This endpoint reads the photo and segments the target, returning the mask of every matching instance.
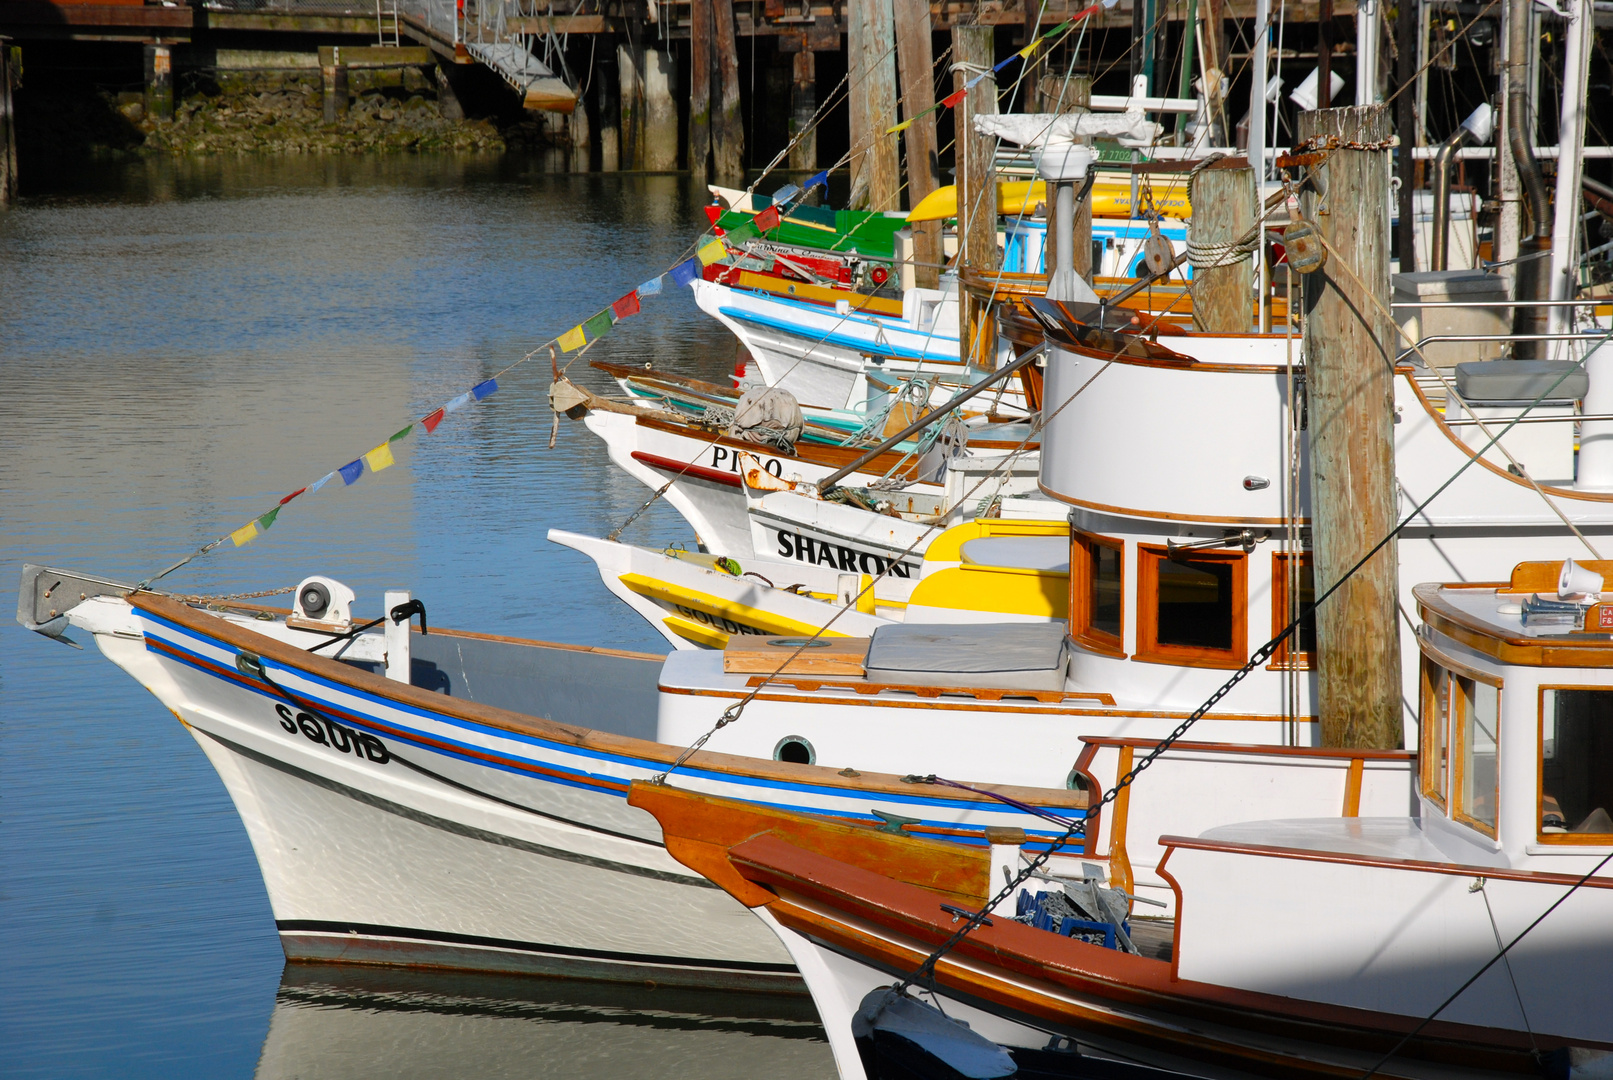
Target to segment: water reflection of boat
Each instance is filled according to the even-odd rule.
[[[712,1080],[753,1075],[759,1054],[776,1080],[830,1076],[834,1063],[811,1003],[796,995],[745,995],[667,988],[613,986],[461,973],[289,964],[284,971],[256,1075],[257,1080],[318,1076],[327,1080],[381,1076],[402,1080],[417,1077],[471,1076],[489,1079],[546,1075],[619,1078],[695,1074]]]

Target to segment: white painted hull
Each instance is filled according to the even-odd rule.
[[[207,616],[189,627],[111,597],[88,601],[70,614],[74,625],[90,630],[102,652],[148,689],[187,726],[218,771],[249,832],[287,957],[546,973],[681,985],[786,990],[800,987],[792,965],[772,935],[724,893],[668,857],[655,819],[625,803],[627,783],[662,773],[676,749],[644,740],[621,738],[602,751],[579,726],[497,727],[450,710],[462,671],[449,669],[441,692],[396,698],[388,681],[359,673],[338,678],[264,659],[262,680],[237,664],[256,640],[302,641],[280,623]],[[827,786],[688,764],[678,774],[683,784],[821,813],[868,818],[873,806],[948,828],[1038,822],[998,804],[964,803],[916,789],[912,796],[871,793],[820,769]],[[607,702],[614,688],[590,684],[587,649],[563,657],[575,683],[559,690]]]
[[[842,313],[817,305],[742,290],[699,280],[693,284],[697,304],[733,332],[747,348],[768,385],[782,387],[804,404],[832,408],[859,408],[879,392],[876,384],[871,394],[870,379],[888,383],[918,375],[940,379],[930,399],[937,406],[982,375],[961,362],[957,328],[935,330],[916,328],[897,318],[857,313]],[[987,396],[1004,415],[1025,415],[1028,410],[1022,389],[1015,383]],[[997,364],[1012,358],[1006,345],[999,345]]]

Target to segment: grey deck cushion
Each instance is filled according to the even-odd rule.
[[[966,541],[961,548],[962,562],[972,565],[1021,568],[1068,573],[1071,543],[1067,535],[1052,536],[1023,536],[981,537]]]
[[[867,655],[865,676],[871,682],[1029,690],[1063,690],[1068,659],[1065,622],[1046,623],[936,624],[882,626],[874,632]]]
[[[1588,377],[1582,366],[1572,361],[1528,360],[1491,360],[1460,363],[1456,365],[1456,388],[1462,398],[1470,403],[1491,402],[1532,402],[1544,392],[1550,402],[1582,399],[1588,389]]]

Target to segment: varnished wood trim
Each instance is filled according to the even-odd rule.
[[[1232,526],[1287,526],[1288,520],[1281,518],[1242,517],[1222,515],[1212,516],[1161,512],[1094,502],[1069,496],[1050,488],[1039,479],[1038,489],[1049,498],[1077,507],[1108,515],[1166,521],[1175,521]],[[1310,518],[1301,518],[1298,523],[1302,526],[1309,526]]]
[[[1414,751],[1345,748],[1303,747],[1276,745],[1180,741],[1172,743],[1172,750],[1197,753],[1255,754],[1282,757],[1377,761],[1412,760],[1417,756]],[[1129,736],[1080,736],[1081,741],[1094,751],[1099,747],[1120,747],[1127,746],[1140,749],[1157,747],[1164,740]],[[1300,718],[1304,722],[1316,722],[1317,716]]]
[[[1602,847],[1613,843],[1613,834],[1599,833],[1544,833],[1542,825],[1544,811],[1543,802],[1544,795],[1543,786],[1544,762],[1543,753],[1544,731],[1544,697],[1546,692],[1562,690],[1606,691],[1610,688],[1605,685],[1556,685],[1548,686],[1542,685],[1537,690],[1536,733],[1536,841],[1542,844],[1558,846],[1579,846]]]
[[[1436,411],[1416,380],[1408,375],[1407,380],[1428,415],[1456,448],[1483,468],[1513,484],[1534,491],[1534,485],[1481,457],[1458,436],[1446,423],[1442,415]],[[1539,488],[1548,495],[1590,502],[1613,502],[1613,493],[1601,493],[1544,485]],[[1505,427],[1506,420],[1498,420],[1491,428]]]
[[[964,938],[937,966],[938,981],[952,989],[1057,1023],[1127,1038],[1145,1037],[1194,1051],[1195,1061],[1230,1053],[1259,1055],[1262,1067],[1305,1063],[1302,1053],[1278,1063],[1270,1059],[1269,1034],[1305,1040],[1313,1045],[1388,1050],[1418,1019],[1178,979],[1170,964],[1050,935],[1008,920],[997,920]],[[731,849],[729,858],[742,875],[780,895],[769,909],[782,924],[886,970],[909,970],[935,945],[948,938],[955,927],[932,894],[899,883],[877,870],[847,864],[763,835]],[[1525,1069],[1530,1043],[1526,1033],[1435,1021],[1403,1052],[1476,1065]],[[1263,1050],[1232,1040],[1231,1036],[1260,1033]],[[1223,1026],[1219,1034],[1183,1021],[1198,1018]]]
[[[683,752],[680,747],[563,724],[414,687],[287,644],[161,595],[139,592],[127,596],[131,606],[218,641],[353,690],[421,710],[568,745],[670,765]],[[765,780],[913,797],[915,787],[893,774],[869,772],[850,778],[828,767],[774,761],[700,750],[687,762],[692,767]],[[1077,808],[1085,805],[1082,792],[979,784],[1031,804]],[[948,791],[946,798],[996,803],[967,791]]]
[[[1303,568],[1313,565],[1310,551],[1273,551],[1272,555],[1271,578],[1271,633],[1273,637],[1287,626],[1289,621],[1288,573],[1287,566],[1290,561],[1297,559]],[[1267,665],[1267,670],[1316,670],[1316,658],[1313,652],[1290,647],[1299,633],[1296,629],[1296,634],[1285,640],[1274,653],[1271,663]]]
[[[1394,869],[1451,876],[1479,877],[1544,885],[1571,886],[1581,881],[1580,875],[1527,871],[1485,866],[1394,858],[1327,851],[1169,835],[1163,835],[1158,842],[1164,847],[1213,851],[1256,856]],[[1591,877],[1581,887],[1613,890],[1613,877]]]
[[[1613,667],[1613,639],[1598,641],[1553,640],[1502,637],[1490,626],[1455,607],[1438,595],[1442,586],[1432,584],[1414,586],[1414,596],[1418,603],[1419,613],[1427,626],[1478,652],[1505,664],[1535,667],[1571,667],[1600,668]]]
[[[993,711],[1053,714],[1083,717],[1155,718],[1165,720],[1183,720],[1190,714],[1185,711],[1167,711],[1143,708],[1077,708],[1055,705],[1034,705],[1010,700],[982,702],[946,701],[944,689],[942,699],[886,699],[872,700],[866,696],[837,696],[777,693],[756,694],[758,700],[854,706],[964,711]],[[662,695],[679,695],[737,700],[747,695],[738,690],[669,686],[663,683],[658,690]],[[1279,714],[1211,713],[1207,718],[1226,721],[1287,722],[1290,718]],[[824,680],[824,686],[832,685],[829,680]]]
[[[887,692],[911,693],[920,698],[931,699],[946,695],[960,696],[967,695],[983,701],[999,702],[1008,699],[1031,699],[1046,703],[1054,703],[1068,699],[1093,700],[1102,705],[1113,706],[1116,702],[1111,694],[1098,692],[1064,691],[1048,691],[960,686],[940,686],[916,684],[885,684],[872,682],[790,676],[753,675],[747,681],[747,686],[789,685],[806,692],[816,692],[825,687],[854,690],[859,695],[872,696]]]
[[[1343,805],[1341,816],[1348,818],[1359,817],[1364,764],[1364,760],[1358,757],[1350,760],[1346,777]]]
[[[1071,527],[1068,607],[1069,623],[1072,639],[1091,652],[1124,660],[1125,606],[1127,596],[1126,547],[1124,540],[1107,537]],[[1119,591],[1121,613],[1120,634],[1111,634],[1091,626],[1092,600],[1092,547],[1101,547],[1119,553],[1120,578]]]
[[[753,454],[760,452],[785,461],[805,461],[835,470],[861,457],[863,450],[803,442],[797,442],[794,455],[721,434],[640,414],[635,416],[636,423],[640,426],[700,442],[704,446],[717,446],[748,451]],[[892,469],[899,470],[893,474],[909,479],[917,464],[912,457],[888,452],[864,465],[862,472],[869,475],[887,475]]]
[[[1134,878],[1126,846],[1131,787],[1129,783],[1120,789],[1113,800],[1113,820],[1111,829],[1109,854],[1111,879],[1126,893],[1134,893]],[[1119,751],[1116,775],[1118,785],[1133,770],[1133,747],[1123,746]],[[1128,900],[1128,911],[1132,905]]]
[[[1170,560],[1168,547],[1138,543],[1137,548],[1137,633],[1135,661],[1175,666],[1237,670],[1247,661],[1247,552],[1195,551],[1180,561],[1227,565],[1232,568],[1230,584],[1231,645],[1226,650],[1161,644],[1157,640],[1158,564]]]

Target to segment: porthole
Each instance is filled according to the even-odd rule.
[[[1065,786],[1068,790],[1086,792],[1088,789],[1088,785],[1085,775],[1077,769],[1072,768],[1068,774],[1066,779]]]
[[[776,744],[773,754],[774,760],[791,763],[813,765],[816,759],[815,751],[809,740],[797,735],[787,735]]]

